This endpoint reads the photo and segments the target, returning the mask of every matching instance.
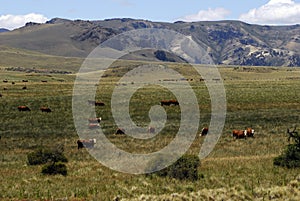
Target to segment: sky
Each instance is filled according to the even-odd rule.
[[[25,25],[26,22],[32,22],[43,23],[51,19],[56,17],[74,20],[76,19],[89,20],[100,20],[114,18],[124,18],[143,19],[153,21],[166,22],[185,21],[189,22],[196,21],[238,20],[253,24],[270,25],[285,25],[300,24],[300,0],[50,0],[0,0],[0,28],[6,28],[11,30]]]

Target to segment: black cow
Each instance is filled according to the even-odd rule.
[[[94,144],[96,144],[96,139],[91,139],[87,140],[77,140],[78,149],[86,147],[84,148],[94,148]]]

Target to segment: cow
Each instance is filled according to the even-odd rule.
[[[105,103],[98,101],[88,100],[88,104],[90,105],[101,106],[105,106]]]
[[[99,101],[95,101],[95,106],[105,106],[105,103]]]
[[[5,80],[2,81],[5,83],[7,83],[9,81],[5,79]]]
[[[101,119],[101,117],[97,118],[98,117],[94,118],[89,118],[88,121],[90,123],[100,123]]]
[[[170,104],[169,100],[162,100],[161,102],[161,106],[167,105],[168,107]]]
[[[236,139],[239,138],[246,138],[247,137],[247,133],[246,130],[233,130],[232,132],[232,136],[236,138]]]
[[[4,87],[3,90],[8,90],[8,88],[6,87]]]
[[[151,126],[149,127],[148,128],[148,133],[155,133],[155,128]]]
[[[43,112],[49,113],[53,111],[49,108],[47,107],[40,107],[40,110]]]
[[[29,107],[27,106],[18,106],[18,110],[21,111],[31,111]]]
[[[209,130],[208,127],[204,127],[201,132],[200,136],[204,136],[207,135]]]
[[[0,94],[0,99],[2,96],[2,94]]]
[[[248,128],[244,131],[246,132],[246,136],[249,137],[254,137],[254,129],[250,128]]]
[[[77,140],[78,149],[83,148],[94,148],[94,146],[96,143],[96,139],[91,139],[87,140]]]
[[[116,134],[120,134],[121,135],[125,134],[125,129],[119,128],[118,128],[115,133]]]
[[[176,100],[162,100],[161,102],[161,106],[165,106],[163,105],[169,106],[173,104],[174,105],[179,105],[179,102]]]
[[[28,80],[22,80],[22,82],[28,82]]]
[[[42,80],[40,81],[46,83],[48,81],[46,80]]]
[[[100,128],[100,124],[98,123],[89,123],[88,125],[89,129],[95,129]]]
[[[28,88],[25,86],[23,86],[22,89],[25,90]]]

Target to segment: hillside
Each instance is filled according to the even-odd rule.
[[[4,32],[8,32],[9,30],[4,28],[0,28],[0,33]]]
[[[120,33],[131,30],[146,28],[164,28],[173,30],[192,37],[198,43],[203,46],[211,56],[216,64],[240,65],[261,66],[300,66],[300,25],[286,26],[263,26],[247,24],[239,21],[196,22],[189,23],[185,22],[165,23],[167,22],[154,22],[143,20],[128,19],[128,18],[92,21],[76,20],[71,20],[55,18],[43,24],[27,23],[23,28],[8,32],[0,33],[0,44],[12,47],[19,48],[41,52],[46,54],[70,57],[85,57],[98,45],[102,42]],[[153,54],[147,54],[148,59],[151,58],[160,59]]]

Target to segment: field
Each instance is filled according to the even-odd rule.
[[[299,127],[300,117],[300,69],[296,68],[254,67],[229,67],[219,66],[219,70],[221,74],[226,92],[227,109],[226,120],[222,134],[216,146],[207,158],[201,160],[201,164],[198,168],[200,179],[196,181],[184,181],[152,175],[133,175],[114,171],[102,165],[90,155],[86,149],[77,150],[76,142],[79,137],[75,129],[72,112],[72,97],[75,74],[69,74],[29,73],[0,69],[0,120],[1,124],[0,129],[0,200],[111,200],[115,199],[126,200],[300,200],[300,169],[289,169],[273,166],[273,158],[280,154],[288,143],[286,132],[287,128]],[[96,107],[96,114],[104,119],[100,124],[107,138],[120,148],[133,153],[145,153],[159,150],[170,142],[177,132],[180,119],[180,109],[175,106],[166,107],[168,119],[165,127],[159,135],[152,139],[144,140],[139,140],[128,137],[114,135],[116,128],[110,109],[110,96],[119,78],[129,69],[138,64],[132,62],[118,64],[104,76],[98,86],[98,91],[96,98],[106,103],[105,107]],[[68,176],[46,176],[41,174],[41,166],[31,166],[27,164],[27,154],[41,147],[55,148],[59,145],[64,145],[64,152],[69,161],[67,164]],[[138,90],[131,98],[130,113],[132,120],[141,126],[149,123],[148,111],[152,105],[159,104],[159,100],[175,98],[166,89],[155,86],[148,86]],[[162,65],[168,65],[186,76],[195,93],[199,103],[200,112],[199,133],[202,127],[209,125],[210,117],[210,101],[207,88],[192,69],[179,64],[162,63]],[[251,126],[255,131],[255,138],[239,139],[233,139],[231,133],[233,129],[243,129]],[[197,136],[187,153],[198,155],[204,137]],[[20,105],[26,105],[31,108],[31,112],[19,112],[16,108]],[[54,110],[50,113],[43,113],[38,109],[42,106],[47,106]],[[129,85],[134,83],[124,83]],[[27,89],[23,90],[24,85]]]

